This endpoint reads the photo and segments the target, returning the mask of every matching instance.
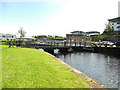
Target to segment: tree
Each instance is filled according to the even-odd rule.
[[[96,42],[97,41],[101,40],[101,42],[104,38],[100,33],[99,35],[95,37]]]
[[[88,36],[84,35],[84,40],[92,40],[91,36]]]
[[[112,23],[107,23],[109,24],[105,24],[105,29],[103,33],[104,34],[112,34],[114,32]]]
[[[20,39],[24,38],[26,33],[21,26],[19,31],[18,29],[18,33],[20,34]]]

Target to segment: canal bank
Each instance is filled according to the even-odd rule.
[[[101,57],[96,58],[98,59],[99,61],[97,61],[97,63],[93,69],[93,71],[95,69],[95,72],[90,72],[90,75],[85,72],[84,72],[85,70],[77,69],[78,66],[77,67],[74,67],[74,65],[71,64],[69,64],[69,59],[68,59],[68,63],[66,61],[64,58],[63,61],[70,65],[70,66],[72,66],[72,67],[76,68],[76,69],[82,71],[82,72],[95,79],[93,79],[99,82],[100,81],[94,78],[94,77],[97,77],[95,76],[96,75],[96,73],[98,73],[98,76],[97,76],[99,80],[99,75],[103,74],[101,73],[101,68],[102,68],[102,66],[100,67],[100,71],[99,70],[96,70],[96,67],[99,66],[99,61],[102,61],[102,60],[99,60],[99,59],[102,59]],[[113,84],[115,83],[116,85],[118,82],[116,83],[116,82],[114,82],[114,77],[116,77],[117,76],[117,78],[118,78],[118,74],[115,74],[116,76],[114,76],[108,80],[107,81],[109,85],[109,82],[113,82]],[[89,64],[90,66],[94,66],[93,63],[94,63],[94,60],[92,60],[92,63],[89,63],[90,61],[88,61],[83,65],[83,67],[86,66]],[[79,51],[79,49],[78,48],[74,48],[74,50],[72,51],[73,53],[74,51],[79,51],[80,52],[80,51],[86,51],[82,49],[82,50]],[[102,76],[103,77],[108,75],[108,76],[110,76],[110,74],[106,73],[107,75],[105,75],[104,74]],[[108,56],[108,59],[107,62],[113,62],[109,60],[110,57]],[[84,58],[88,57],[88,60],[90,59],[87,55],[87,53],[86,56],[83,57]],[[114,71],[111,71],[110,69],[107,72],[114,72]],[[109,67],[111,67],[111,65],[110,64],[112,64],[112,63],[109,64],[109,63],[108,64]],[[79,62],[75,63],[74,64],[78,65]],[[107,48],[105,52],[108,52],[108,49]],[[115,87],[110,87],[110,88],[117,88],[116,86]],[[99,51],[99,50],[97,52],[104,52],[104,51]],[[91,69],[91,67],[88,68],[88,71],[89,71],[89,69]],[[120,70],[115,68],[115,72],[116,70]],[[112,51],[112,53],[117,53]],[[73,58],[73,61],[76,57]],[[102,83],[103,85],[108,86]],[[112,50],[110,46],[110,50]],[[71,55],[67,57],[71,57]],[[104,70],[107,70],[105,69],[106,67],[105,67]],[[79,66],[82,66],[82,65],[79,65]],[[99,47],[100,49],[101,47]],[[105,49],[103,48],[103,50]],[[62,60],[62,58],[60,58]],[[104,63],[105,61],[103,61]],[[112,49],[115,50],[115,49]],[[92,52],[89,52],[92,53]],[[65,58],[66,56],[64,57]],[[80,60],[78,59],[78,60]],[[107,68],[109,68],[107,67]],[[102,49],[101,49],[102,50]],[[51,51],[51,50],[50,50]],[[66,50],[65,50],[66,51]],[[49,52],[50,53],[50,52]],[[98,65],[97,64],[98,64]],[[105,66],[105,65],[104,65]],[[87,68],[87,67],[86,67]],[[97,71],[97,72],[96,72]],[[99,72],[99,73],[98,72]],[[113,73],[114,74],[114,73]],[[94,77],[93,77],[94,76]],[[101,79],[102,80],[102,79]],[[106,79],[105,80],[106,80]],[[116,79],[115,79],[116,80]],[[118,80],[118,79],[117,80]],[[104,81],[104,80],[103,81]],[[100,82],[101,83],[101,82]],[[107,83],[106,84],[107,84]]]
[[[45,52],[45,53],[58,60],[61,63],[67,67],[69,67],[71,69],[69,71],[80,77],[80,78],[82,78],[84,81],[85,83],[86,84],[89,85],[91,88],[95,89],[95,88],[103,88],[104,90],[110,90],[108,88],[101,84],[102,84],[96,81],[95,80],[82,72],[74,68],[61,60],[55,57],[55,56],[47,52]],[[43,51],[44,52],[44,51]]]

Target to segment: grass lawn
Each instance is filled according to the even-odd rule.
[[[52,57],[41,51],[36,49],[24,48],[7,48],[4,46],[2,46],[2,88],[89,88],[89,86],[85,85],[83,80],[68,70],[71,69],[63,65],[57,60]]]

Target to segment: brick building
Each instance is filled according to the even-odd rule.
[[[74,41],[78,42],[83,41],[85,36],[91,36],[92,41],[95,41],[95,37],[99,35],[100,33],[101,32],[93,31],[88,32],[78,31],[75,31],[71,32],[71,34],[66,34],[66,40],[69,41]]]

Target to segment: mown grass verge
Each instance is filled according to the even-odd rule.
[[[86,85],[82,79],[75,75],[71,72],[68,70],[71,69],[63,65],[56,59],[39,50],[27,48],[10,48],[2,47],[2,88],[88,88],[90,87]]]

